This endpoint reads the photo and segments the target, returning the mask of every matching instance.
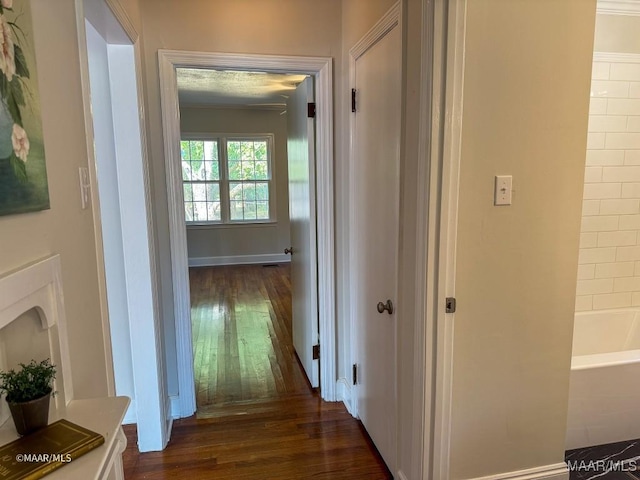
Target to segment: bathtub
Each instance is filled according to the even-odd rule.
[[[575,315],[572,361],[571,366],[566,449],[572,449],[640,438],[640,309],[620,309],[594,312],[582,312]]]

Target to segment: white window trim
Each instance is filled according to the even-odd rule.
[[[209,141],[214,140],[218,141],[218,148],[220,177],[218,181],[220,186],[221,216],[221,221],[185,221],[187,229],[196,228],[229,228],[243,226],[250,226],[273,225],[277,224],[276,172],[275,161],[275,135],[271,133],[242,133],[182,132],[180,140],[191,141]],[[269,219],[257,220],[230,220],[230,201],[228,194],[229,184],[227,158],[226,143],[230,140],[255,140],[262,139],[267,140],[269,183]]]

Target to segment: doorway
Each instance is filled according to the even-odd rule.
[[[316,204],[318,233],[316,237],[318,258],[323,260],[318,264],[318,297],[319,333],[323,341],[320,345],[320,373],[322,398],[330,401],[335,400],[335,330],[334,295],[333,164],[332,102],[331,58],[297,57],[225,54],[160,51],[160,73],[166,165],[168,179],[169,209],[178,365],[179,393],[179,416],[190,416],[196,409],[194,382],[192,327],[190,317],[187,240],[184,227],[185,217],[183,185],[179,154],[180,133],[176,68],[203,68],[236,71],[257,71],[269,73],[281,73],[288,72],[313,76],[317,108],[317,155],[316,159],[317,181],[317,199]]]

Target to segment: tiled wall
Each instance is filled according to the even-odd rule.
[[[593,67],[584,195],[579,260],[576,311],[598,310],[634,306],[640,306],[640,55],[595,54]]]

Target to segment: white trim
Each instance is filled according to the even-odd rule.
[[[398,480],[408,480],[406,476],[405,475],[402,470],[400,470],[397,472],[397,476]]]
[[[472,480],[569,480],[569,470],[565,462],[561,462],[559,463],[553,464],[516,471],[480,477],[476,478]]]
[[[272,254],[240,255],[233,256],[201,257],[193,257],[188,259],[189,267],[200,267],[210,266],[233,265],[262,264],[285,263],[290,263],[291,259],[289,255],[277,253]]]
[[[401,6],[400,2],[396,2],[385,14],[349,51],[350,57],[356,60],[362,56],[367,51],[387,34],[392,29],[400,24],[400,16]],[[354,85],[352,81],[350,85]]]
[[[619,15],[640,16],[640,2],[637,0],[597,0],[597,14]]]
[[[132,45],[137,43],[139,37],[138,33],[128,15],[125,9],[118,0],[104,0],[106,4],[109,8],[118,22],[125,32],[129,38]]]
[[[433,175],[431,179],[433,190],[441,182],[441,203],[439,207],[440,222],[436,232],[439,249],[434,251],[433,259],[439,266],[431,279],[435,287],[435,309],[436,353],[434,401],[433,450],[433,478],[449,479],[451,428],[451,407],[453,372],[454,324],[456,314],[446,314],[444,298],[455,295],[456,251],[458,204],[459,188],[459,173],[461,149],[466,17],[466,0],[457,1],[445,2],[444,18],[448,18],[447,33],[445,55],[446,69],[444,91],[444,110],[441,120],[444,127],[442,144],[439,148],[436,135],[441,133],[440,129],[434,129],[432,158],[439,158],[440,162],[433,162],[431,167],[433,173],[437,172],[437,163],[441,163],[441,177]],[[437,201],[430,202],[430,208],[437,215]],[[434,109],[434,119],[438,118],[438,113]]]
[[[354,409],[353,395],[353,391],[352,386],[346,378],[342,377],[338,379],[336,386],[337,396],[337,400],[343,402],[348,412],[354,416],[355,416]]]
[[[173,395],[169,397],[170,402],[170,406],[171,418],[174,419],[179,419],[180,417],[180,400],[179,395]]]
[[[598,52],[594,52],[593,57],[593,61],[596,62],[624,63],[640,63],[640,54],[634,53],[620,53]]]
[[[328,401],[335,401],[336,379],[334,237],[333,117],[332,59],[327,57],[304,57],[237,54],[159,50],[158,54],[168,199],[176,335],[181,416],[190,416],[196,409],[195,399],[188,274],[188,259],[178,143],[180,139],[179,109],[175,68],[181,67],[211,67],[233,70],[250,70],[309,74],[315,76],[317,112],[316,123],[317,154],[316,158],[317,178],[317,192],[318,258],[322,260],[318,267],[318,298],[321,345],[321,396]]]

